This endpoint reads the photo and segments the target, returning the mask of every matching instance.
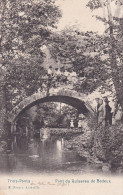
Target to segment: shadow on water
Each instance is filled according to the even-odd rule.
[[[21,136],[19,135],[14,137],[13,141],[9,140],[8,140],[6,153],[2,152],[0,160],[0,169],[1,173],[23,173],[21,172],[28,173],[44,173],[65,172],[80,172],[84,173],[88,168],[91,172],[95,170],[90,168],[87,164],[85,159],[81,157],[74,151],[65,149],[64,142],[65,138],[64,137],[56,136],[50,136],[46,138],[40,139],[41,138],[30,139],[25,136],[26,135]]]

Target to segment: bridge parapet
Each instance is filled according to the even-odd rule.
[[[85,93],[80,93],[72,89],[72,87],[71,86],[67,87],[69,86],[64,87],[66,86],[62,87],[60,87],[55,89],[53,88],[52,87],[49,94],[52,95],[58,95],[56,96],[61,95],[63,95],[77,98],[81,99],[82,97],[82,101],[83,100],[87,98],[87,95],[83,94]]]

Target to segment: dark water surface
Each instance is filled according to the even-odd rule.
[[[43,173],[70,172],[68,173],[74,172],[83,173],[87,171],[91,172],[95,171],[86,163],[85,159],[83,159],[74,151],[70,150],[66,150],[64,147],[64,138],[53,136],[48,137],[50,138],[40,139],[41,138],[32,139],[28,140],[25,136],[19,136],[14,138],[14,143],[9,144],[11,145],[11,149],[12,150],[8,151],[8,154],[2,153],[0,159],[0,172],[3,173]]]

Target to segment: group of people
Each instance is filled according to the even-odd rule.
[[[70,127],[71,129],[76,127],[80,129],[88,130],[89,128],[86,120],[85,117],[79,117],[78,120],[71,119],[70,122]]]
[[[66,84],[67,83],[73,81],[71,82],[75,82],[76,80],[77,75],[76,72],[71,69],[68,71],[65,69],[63,68],[65,67],[57,68],[53,69],[52,66],[49,66],[48,71],[47,71],[49,79],[50,79],[54,80],[58,82],[62,82]]]
[[[96,112],[97,118],[97,122],[99,125],[106,126],[110,125],[115,124],[116,120],[120,120],[122,117],[122,111],[118,102],[118,101],[115,102],[114,107],[113,109],[109,104],[109,101],[107,97],[103,98],[105,99],[96,98],[97,103]]]

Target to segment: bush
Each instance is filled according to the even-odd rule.
[[[123,125],[121,122],[117,122],[114,126],[100,127],[95,126],[95,127],[92,134],[91,141],[93,146],[92,147],[93,153],[98,159],[108,163],[113,167],[115,166],[116,167],[121,166],[123,162],[123,153],[122,155],[123,147]]]
[[[119,122],[115,125],[105,127],[99,126],[97,124],[96,120],[96,116],[92,117],[90,116],[88,120],[88,125],[90,128],[90,134],[89,136],[85,134],[79,135],[73,138],[72,138],[65,142],[65,146],[69,149],[70,148],[76,149],[76,150],[80,155],[81,156],[85,156],[90,163],[93,162],[97,163],[95,162],[98,160],[103,162],[101,163],[106,163],[110,164],[112,168],[118,169],[119,166],[122,170],[123,168],[122,166],[123,162],[123,152],[122,154],[123,148],[123,124],[120,122]]]

